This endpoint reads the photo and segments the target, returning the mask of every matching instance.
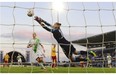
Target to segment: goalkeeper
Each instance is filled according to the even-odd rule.
[[[69,58],[72,62],[76,62],[74,61],[75,60],[75,58],[73,58],[72,54],[75,54],[75,55],[81,54],[81,55],[87,54],[87,51],[78,51],[74,48],[74,46],[71,44],[72,43],[65,39],[65,37],[63,36],[63,34],[60,28],[61,27],[61,23],[59,23],[57,22],[54,25],[52,25],[46,22],[47,22],[40,18],[41,17],[35,16],[35,19],[34,20],[36,20],[46,30],[50,32],[51,32],[56,40],[59,44],[61,46],[62,49],[65,54],[67,56],[67,58]],[[93,51],[88,52],[89,54],[91,54],[95,56],[95,53]],[[46,25],[48,25],[46,26]],[[50,26],[48,27],[48,26]],[[49,28],[49,27],[51,27]]]

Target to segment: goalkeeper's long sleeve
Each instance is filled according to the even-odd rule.
[[[43,28],[50,32],[52,32],[52,29],[49,28],[45,26]]]
[[[48,26],[52,27],[52,25],[46,21],[42,19],[42,23],[43,22]]]

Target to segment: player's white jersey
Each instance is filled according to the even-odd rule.
[[[43,57],[43,53],[44,53],[41,46],[40,47],[40,43],[38,43],[37,50],[38,51],[34,52],[34,46],[36,43],[36,39],[32,39],[29,41],[29,45],[30,43],[32,45],[31,56],[31,62],[36,62],[36,58],[41,57]]]
[[[23,56],[19,55],[17,57],[18,62],[22,62],[22,61],[21,57]]]
[[[110,61],[111,60],[111,56],[109,56],[111,55],[107,56],[107,60]]]
[[[107,57],[108,64],[111,64],[111,56],[109,54]]]

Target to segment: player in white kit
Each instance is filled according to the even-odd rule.
[[[37,61],[41,67],[41,69],[46,69],[43,64],[44,63],[43,58],[44,57],[45,57],[44,53],[45,51],[43,46],[40,42],[39,38],[35,37],[37,36],[36,33],[33,33],[32,37],[33,35],[33,37],[29,42],[27,48],[28,48],[32,47],[31,54],[31,62],[33,63]]]
[[[111,60],[112,58],[110,54],[107,55],[108,67],[111,68],[112,67],[111,64]]]
[[[18,65],[22,65],[22,58],[21,60],[22,57],[19,53],[17,57],[18,63]]]

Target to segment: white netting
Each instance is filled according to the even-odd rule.
[[[102,66],[103,72],[105,72],[104,67],[104,61],[106,60],[104,54],[104,44],[110,42],[115,43],[115,41],[105,41],[105,38],[104,33],[116,30],[116,3],[74,3],[64,3],[66,6],[63,11],[65,12],[57,12],[52,9],[52,3],[42,3],[41,5],[41,2],[37,3],[33,2],[35,3],[1,3],[0,7],[1,11],[1,20],[0,24],[1,28],[1,32],[0,36],[2,40],[1,39],[0,46],[1,44],[1,49],[8,49],[4,47],[11,46],[8,48],[11,49],[12,49],[13,53],[11,57],[11,61],[10,65],[14,64],[13,63],[13,58],[14,52],[18,50],[18,49],[26,49],[27,41],[27,39],[31,38],[31,34],[34,32],[38,33],[41,41],[41,39],[44,41],[40,42],[44,45],[46,45],[46,51],[50,53],[51,43],[56,43],[51,33],[49,33],[43,29],[36,23],[34,21],[34,17],[30,18],[27,16],[27,12],[30,8],[34,10],[34,14],[41,17],[47,21],[48,22],[53,24],[55,21],[62,23],[62,25],[61,30],[62,30],[65,37],[69,40],[70,40],[72,44],[72,40],[77,40],[83,38],[87,39],[86,40],[86,43],[79,43],[77,44],[85,45],[86,48],[85,49],[87,52],[87,58],[88,56],[88,49],[89,51],[88,45],[91,44],[99,44],[103,45],[101,47],[102,52],[101,53],[103,59],[102,63],[103,62]],[[88,39],[88,37],[93,35],[97,35],[98,34],[102,34],[102,41],[100,42],[90,43]],[[58,47],[59,50],[60,48],[60,52],[58,49],[60,56],[59,56],[62,60],[65,59],[68,61],[69,61],[65,56],[62,51],[61,48]],[[71,64],[69,62],[67,72],[70,73],[70,68]],[[46,57],[47,56],[49,57],[45,59],[50,59],[50,54],[46,53]],[[33,66],[31,66],[31,71],[29,72],[33,72]],[[86,68],[86,72],[88,72],[88,68]],[[9,72],[11,68],[10,66],[8,72]],[[51,72],[55,72],[52,70],[51,68]],[[24,39],[22,42],[21,40],[24,38]],[[64,56],[63,57],[63,58],[60,57]],[[22,34],[25,33],[27,34]],[[79,35],[80,37],[77,36]],[[24,36],[26,37],[21,37]]]

